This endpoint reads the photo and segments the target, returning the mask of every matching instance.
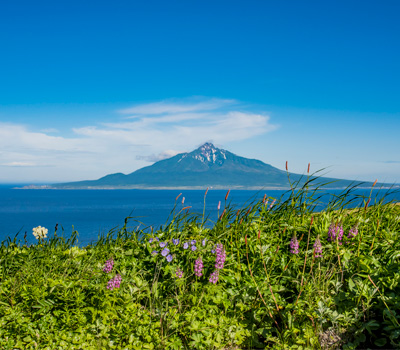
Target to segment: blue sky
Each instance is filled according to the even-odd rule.
[[[246,157],[258,159],[282,169],[287,159],[290,171],[303,173],[310,161],[313,170],[327,167],[328,176],[373,181],[400,182],[400,83],[400,39],[400,1],[79,1],[14,1],[0,3],[0,182],[54,182],[97,178],[109,173],[120,172],[129,173],[154,161],[184,151],[190,151],[206,141]]]

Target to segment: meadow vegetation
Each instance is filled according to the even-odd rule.
[[[178,197],[166,224],[157,229],[128,229],[129,217],[123,227],[102,237],[96,242],[85,247],[77,246],[77,231],[68,239],[57,235],[47,238],[43,228],[36,229],[37,244],[29,245],[14,238],[1,243],[0,250],[0,349],[273,349],[346,349],[371,348],[400,349],[400,205],[350,196],[356,185],[331,198],[325,210],[316,213],[315,208],[320,199],[319,191],[309,181],[303,186],[293,185],[290,195],[276,200],[265,196],[263,200],[249,202],[246,207],[238,208],[230,204],[228,192],[215,221],[201,213],[193,213]],[[353,210],[347,210],[350,201],[360,204]]]

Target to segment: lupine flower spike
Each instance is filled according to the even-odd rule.
[[[348,239],[352,239],[356,237],[358,234],[358,226],[357,224],[355,225],[351,228],[350,228],[349,232],[347,236]],[[350,241],[346,241],[347,245],[349,242]]]
[[[110,280],[109,281],[107,285],[107,289],[112,290],[115,288],[119,288],[120,286],[121,280],[122,282],[122,278],[118,273],[115,277]]]
[[[358,225],[354,225],[350,230],[348,236],[349,239],[356,237],[358,234]]]
[[[202,273],[203,267],[203,263],[201,257],[200,257],[195,261],[195,265],[194,268],[195,274],[197,277],[201,277],[203,275]]]
[[[314,257],[318,258],[322,258],[323,257],[322,252],[322,245],[320,241],[319,236],[318,236],[313,246],[314,250]]]
[[[217,244],[216,249],[216,259],[215,268],[218,270],[222,269],[224,267],[224,263],[226,259],[226,254],[222,244]]]
[[[332,223],[329,228],[328,235],[328,241],[332,242],[337,240],[340,246],[342,244],[343,232],[343,226],[341,225]]]
[[[216,270],[210,275],[209,280],[209,282],[215,284],[216,284],[219,278],[219,272],[220,271]]]
[[[108,273],[112,271],[114,263],[113,259],[108,259],[110,260],[107,260],[103,268],[103,272],[104,272]]]
[[[293,236],[290,242],[290,248],[291,248],[290,252],[293,254],[298,254],[299,252],[299,243],[296,237],[297,236]]]

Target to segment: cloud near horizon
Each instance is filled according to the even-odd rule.
[[[117,111],[114,120],[88,126],[72,128],[73,134],[68,136],[60,131],[57,136],[51,135],[55,131],[50,124],[48,130],[33,131],[34,127],[10,123],[0,123],[0,165],[10,168],[8,174],[0,175],[0,181],[14,179],[17,172],[10,169],[27,167],[33,179],[64,181],[99,177],[114,172],[131,172],[152,162],[167,158],[181,152],[190,151],[207,140],[211,140],[220,145],[231,142],[244,140],[276,130],[278,126],[270,123],[270,117],[263,113],[254,112],[244,108],[237,101],[212,98],[171,100],[137,105]],[[52,167],[44,173],[41,167]],[[22,180],[25,176],[19,175]]]

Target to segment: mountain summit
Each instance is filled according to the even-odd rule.
[[[159,161],[150,166],[144,167],[128,175],[120,173],[108,175],[97,180],[75,182],[52,185],[51,188],[69,188],[73,189],[98,188],[141,188],[145,189],[200,188],[212,187],[217,188],[245,189],[268,188],[276,189],[289,188],[289,184],[286,172],[276,168],[259,160],[241,157],[226,150],[215,147],[212,143],[208,142],[191,152],[178,154],[170,158]],[[348,180],[339,180],[329,187],[346,187],[352,182]],[[291,182],[301,179],[302,175],[290,173]],[[325,182],[336,180],[329,178],[320,178]]]

